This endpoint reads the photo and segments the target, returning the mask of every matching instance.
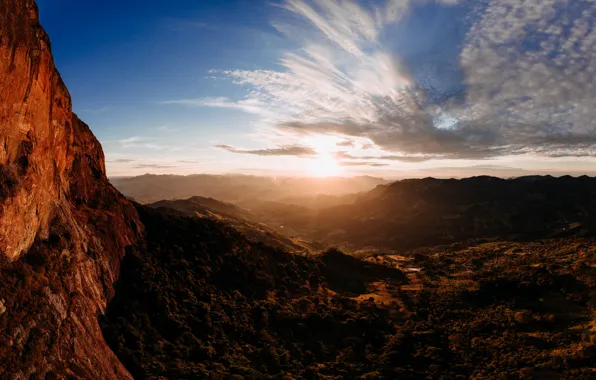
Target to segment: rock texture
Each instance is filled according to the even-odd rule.
[[[72,112],[70,95],[54,65],[48,36],[39,24],[37,5],[33,0],[0,0],[0,295],[4,311],[0,316],[0,378],[9,379],[74,377],[79,378],[123,379],[131,377],[105,343],[97,322],[112,294],[112,285],[118,276],[120,261],[128,250],[134,249],[142,233],[142,227],[135,209],[107,180],[102,149],[88,127]]]

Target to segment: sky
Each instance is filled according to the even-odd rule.
[[[297,0],[127,0],[38,0],[42,24],[50,35],[55,62],[73,98],[73,110],[88,124],[104,148],[109,176],[154,174],[229,173],[299,176],[370,175],[397,178],[431,175],[439,176],[555,174],[596,175],[596,0]]]

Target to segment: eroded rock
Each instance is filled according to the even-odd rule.
[[[33,0],[0,0],[0,297],[3,301],[0,305],[0,329],[4,338],[0,338],[0,378],[36,377],[124,379],[131,377],[105,343],[98,324],[98,316],[104,311],[126,249],[134,249],[142,230],[136,210],[106,179],[103,150],[87,125],[72,112],[70,95],[54,65],[49,39],[39,22],[37,6]]]

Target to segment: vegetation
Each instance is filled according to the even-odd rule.
[[[543,238],[586,235],[594,236],[596,229],[596,217],[592,211],[596,206],[596,179],[586,176],[575,178],[567,176],[559,178],[535,176],[504,180],[491,177],[477,177],[458,180],[429,178],[398,181],[390,185],[382,185],[360,197],[352,203],[321,210],[309,210],[303,207],[286,207],[257,214],[258,220],[274,227],[282,225],[304,239],[319,240],[338,245],[350,251],[369,247],[389,249],[401,252],[425,246],[436,245],[481,238],[513,240],[533,240]]]
[[[0,368],[0,378],[10,379],[23,368],[38,368],[40,372],[46,357],[55,354],[56,346],[53,342],[59,340],[64,317],[61,313],[70,313],[69,307],[74,307],[75,300],[79,295],[78,291],[72,291],[69,285],[76,275],[77,259],[65,251],[64,247],[68,247],[71,237],[68,231],[60,227],[60,222],[56,217],[53,221],[56,225],[48,239],[37,239],[27,254],[14,262],[10,262],[4,256],[0,257],[0,300],[3,300],[5,311],[0,317],[0,354],[2,361]],[[59,307],[52,303],[51,299],[58,300]],[[64,299],[53,295],[64,295]]]
[[[414,378],[477,379],[488,378],[592,378],[596,373],[596,326],[594,310],[596,291],[596,247],[592,240],[572,238],[531,243],[486,243],[473,246],[457,245],[415,251],[398,257],[373,255],[359,260],[332,249],[313,260],[248,240],[234,230],[215,220],[187,217],[141,206],[137,207],[146,229],[146,248],[128,254],[122,264],[120,280],[116,283],[116,294],[102,320],[104,335],[115,353],[136,378],[273,379],[381,379]]]
[[[168,200],[164,200],[147,205],[153,208],[163,208],[175,210],[185,215],[202,217],[225,222],[250,239],[261,242],[273,247],[280,248],[293,252],[304,254],[320,251],[328,246],[324,243],[303,241],[284,235],[265,225],[254,221],[257,217],[248,211],[229,203],[219,201],[212,198],[207,198],[196,196],[188,199]]]
[[[282,378],[287,375],[320,378],[321,374],[338,372],[364,374],[369,372],[371,363],[353,361],[366,350],[376,352],[381,351],[386,335],[395,333],[395,328],[389,319],[387,310],[379,310],[374,303],[359,303],[348,298],[330,295],[345,286],[340,275],[328,280],[323,276],[335,260],[345,259],[353,265],[352,259],[338,252],[330,252],[323,261],[313,260],[249,241],[226,225],[207,219],[183,217],[139,206],[139,212],[147,230],[147,246],[145,251],[130,253],[122,263],[121,278],[116,285],[116,295],[110,304],[103,322],[105,337],[120,359],[137,379],[155,377],[227,379],[234,375],[250,378]],[[353,277],[353,289],[366,289],[365,282],[376,277],[375,267],[382,274],[402,283],[406,279],[400,270],[368,265],[363,275]]]

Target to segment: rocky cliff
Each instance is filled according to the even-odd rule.
[[[107,181],[102,148],[88,128],[72,111],[70,95],[54,65],[49,39],[39,22],[37,6],[33,0],[0,0],[0,332],[0,378],[60,378],[71,375],[80,378],[122,379],[131,377],[105,343],[98,324],[98,315],[103,313],[112,294],[112,285],[119,274],[119,264],[127,249],[133,250],[143,230],[136,211]]]

